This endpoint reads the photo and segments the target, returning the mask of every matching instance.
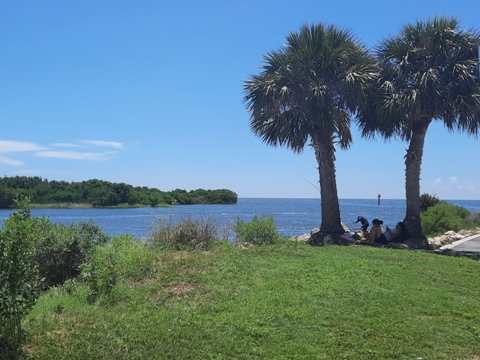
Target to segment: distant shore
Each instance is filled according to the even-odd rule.
[[[115,209],[138,208],[151,207],[153,206],[142,204],[136,204],[134,205],[124,204],[113,206],[94,206],[88,203],[52,203],[50,204],[30,204],[30,209],[87,209],[91,208],[108,209]],[[163,203],[158,205],[154,207],[171,207],[174,205]]]

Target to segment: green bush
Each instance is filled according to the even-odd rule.
[[[475,212],[471,212],[467,219],[466,218],[465,229],[475,229],[480,228],[480,212],[476,211]]]
[[[234,225],[233,230],[236,235],[236,242],[242,244],[265,245],[275,244],[284,241],[286,237],[278,233],[273,217],[266,217],[262,216],[260,221],[257,216],[254,216],[251,222],[245,222],[241,219],[237,219],[237,223]]]
[[[67,280],[76,277],[80,272],[81,265],[89,260],[94,250],[95,246],[107,244],[109,237],[99,226],[95,225],[93,221],[72,223],[68,226],[56,224],[43,217],[44,218],[32,218],[32,232],[35,236],[35,261],[39,266],[40,275],[44,280],[45,287],[49,287],[63,284]]]
[[[88,263],[83,264],[82,269],[82,274],[81,278],[86,282],[89,288],[87,296],[87,301],[91,304],[95,303],[100,297],[109,295],[115,286],[117,282],[118,275],[116,270],[118,269],[117,260],[114,252],[111,248],[105,247],[97,247],[92,257]]]
[[[149,238],[154,243],[163,249],[192,251],[193,250],[207,250],[219,243],[217,227],[211,220],[206,217],[202,221],[198,221],[188,218],[182,220],[176,225],[172,225],[172,219],[170,218],[169,222],[165,222],[160,218],[158,222],[151,230]]]
[[[445,202],[441,202],[429,208],[421,214],[422,230],[425,236],[436,236],[444,233],[449,230],[458,231],[464,228],[471,213],[465,208]]]
[[[155,252],[151,248],[148,243],[141,241],[136,241],[132,235],[127,234],[122,236],[116,236],[112,238],[112,246],[107,247],[105,251],[111,251],[115,256],[118,267],[117,272],[121,277],[135,281],[139,281],[153,274],[156,270],[155,260],[156,260]]]
[[[29,198],[18,199],[14,200],[17,210],[5,221],[0,233],[0,359],[17,359],[21,354],[21,347],[26,337],[22,329],[21,321],[33,306],[39,293],[40,285],[38,274],[38,269],[34,260],[34,239],[31,227],[32,223],[28,206]]]
[[[81,265],[89,260],[96,246],[105,244],[109,238],[100,227],[91,222],[72,223],[68,226],[54,224],[45,217],[39,218],[30,216],[29,199],[16,200],[15,205],[17,209],[5,222],[0,234],[0,358],[14,358],[20,354],[20,346],[24,337],[20,324],[21,320],[32,307],[41,290],[41,286],[46,287],[63,284],[67,279],[73,278],[79,274]]]
[[[156,268],[155,263],[156,258],[155,253],[147,243],[135,241],[132,235],[127,234],[122,236],[116,236],[112,238],[111,246],[103,247],[97,246],[89,262],[83,265],[81,279],[87,283],[89,290],[87,297],[88,302],[92,303],[103,297],[107,297],[121,279],[127,279],[135,281],[139,281],[151,275],[155,272]]]
[[[420,209],[422,212],[427,210],[427,209],[436,205],[437,204],[443,202],[435,195],[431,195],[427,193],[425,193],[420,196]]]

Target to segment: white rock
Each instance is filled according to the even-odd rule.
[[[293,239],[299,241],[304,242],[308,242],[310,239],[310,234],[308,233],[309,234],[304,234],[300,236],[297,236],[293,237]]]

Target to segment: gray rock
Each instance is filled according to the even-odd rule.
[[[324,237],[323,242],[323,243],[325,246],[330,245],[334,245],[335,243],[333,237],[330,235],[328,235]]]

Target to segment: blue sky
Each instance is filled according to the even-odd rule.
[[[396,34],[403,24],[439,15],[457,15],[465,29],[480,27],[480,5],[477,0],[379,1],[286,1],[282,0],[176,1],[51,1],[17,1],[3,2],[0,13],[0,176],[39,176],[52,180],[81,181],[94,178],[156,188],[166,191],[176,189],[232,189],[241,197],[319,197],[317,164],[310,147],[298,156],[287,149],[269,147],[251,132],[243,100],[243,82],[258,71],[264,54],[281,47],[288,32],[297,31],[302,24],[321,22],[352,30],[368,47],[373,48],[383,37]],[[376,198],[379,193],[385,198],[404,199],[404,164],[405,142],[361,139],[358,129],[353,128],[354,142],[349,151],[337,151],[337,184],[340,198]],[[443,199],[480,199],[479,140],[466,135],[449,133],[441,124],[433,124],[427,133],[422,170],[421,191],[435,194]]]

